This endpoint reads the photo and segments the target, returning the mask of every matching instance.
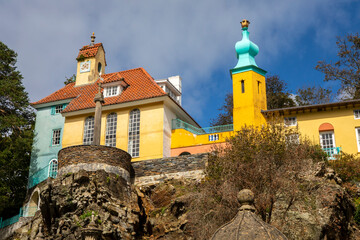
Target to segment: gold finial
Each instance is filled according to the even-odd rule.
[[[91,41],[90,46],[93,46],[95,41],[95,37],[96,39],[94,32],[93,33],[91,37]]]
[[[248,20],[245,19],[241,21],[242,28],[245,28],[246,27],[247,29],[250,23]]]

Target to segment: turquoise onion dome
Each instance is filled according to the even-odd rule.
[[[259,50],[259,47],[254,43],[250,41],[249,37],[248,26],[250,23],[249,21],[244,19],[241,23],[242,25],[242,40],[237,42],[235,45],[235,49],[237,54],[238,62],[236,66],[233,68],[236,68],[248,66],[252,65],[257,66],[254,57],[258,54]]]

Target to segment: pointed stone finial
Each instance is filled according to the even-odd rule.
[[[98,228],[97,228],[96,224],[94,220],[94,211],[92,211],[91,221],[87,227],[81,230],[82,238],[84,240],[98,240],[103,239],[102,236],[102,230]]]
[[[240,22],[242,26],[242,29],[247,28],[248,28],[248,27],[250,23],[248,20],[244,19]]]
[[[88,227],[95,228],[96,226],[94,219],[94,211],[92,211],[91,220],[90,225],[89,223]]]
[[[214,234],[210,240],[224,240],[222,239],[230,240],[266,240],[270,239],[275,240],[287,240],[286,236],[274,227],[264,222],[254,213],[255,209],[253,205],[254,201],[254,194],[251,190],[247,189],[242,189],[238,194],[238,199],[241,205],[242,205],[234,219],[220,227]]]
[[[96,38],[94,32],[93,33],[91,37],[91,41],[90,46],[94,46],[95,38]]]

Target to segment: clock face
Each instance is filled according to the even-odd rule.
[[[80,65],[80,73],[89,72],[90,70],[90,61],[83,61],[85,62],[81,62]]]

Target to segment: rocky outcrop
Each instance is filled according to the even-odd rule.
[[[342,181],[335,173],[333,169],[327,168],[324,162],[314,164],[307,163],[309,167],[305,172],[301,173],[299,184],[300,188],[296,198],[291,201],[280,198],[275,205],[271,224],[277,227],[290,239],[339,239],[343,240],[350,239],[360,239],[360,233],[357,224],[353,221],[353,216],[355,208],[350,196],[347,193],[340,185]]]
[[[96,227],[100,230],[103,239],[193,239],[189,219],[191,212],[189,207],[201,186],[201,182],[188,180],[169,180],[161,183],[138,187],[131,185],[119,175],[101,170],[90,172],[81,170],[75,173],[68,173],[43,185],[41,191],[41,206],[32,221],[16,231],[9,239],[33,240],[48,239],[82,239],[82,232],[89,228],[92,213]],[[345,190],[338,184],[342,182],[332,170],[326,167],[324,163],[309,164],[307,171],[300,174],[300,186],[297,198],[290,201],[279,196],[274,208],[270,224],[274,226],[284,233],[288,239],[360,239],[359,230],[353,220],[354,205]]]
[[[59,177],[43,187],[41,191],[41,200],[40,211],[38,211],[31,222],[20,229],[19,228],[11,239],[80,239],[84,229],[88,227],[91,219],[91,215],[94,214],[94,221],[102,233],[103,239],[134,239],[138,238],[142,235],[143,223],[143,211],[138,204],[139,198],[133,188],[120,176],[112,173],[108,173],[102,170],[91,172],[81,170],[76,173],[70,173]]]

